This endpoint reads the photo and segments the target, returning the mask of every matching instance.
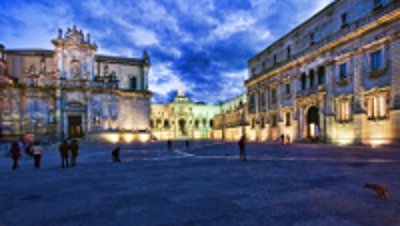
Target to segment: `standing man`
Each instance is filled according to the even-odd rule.
[[[37,169],[40,168],[41,162],[41,157],[44,151],[45,150],[41,147],[39,142],[37,141],[35,141],[32,148],[30,149],[32,149],[32,153],[34,157],[35,164],[35,168]]]
[[[239,148],[240,152],[240,157],[241,161],[246,161],[246,152],[245,147],[246,143],[245,145],[246,139],[244,134],[240,139],[238,143]]]
[[[10,152],[11,156],[13,160],[13,165],[12,169],[15,170],[18,168],[18,159],[19,159],[21,155],[21,151],[19,146],[17,142],[14,142],[12,145]]]
[[[60,154],[62,163],[61,166],[61,168],[64,168],[64,163],[67,168],[68,166],[68,156],[69,158],[68,154],[69,150],[67,149],[69,149],[68,144],[66,140],[62,140],[64,141],[60,144],[59,149]]]
[[[74,167],[76,166],[76,159],[79,153],[79,145],[78,143],[74,138],[71,143],[69,148],[71,152],[71,166]]]
[[[172,142],[169,138],[167,141],[167,147],[169,151],[172,151]]]

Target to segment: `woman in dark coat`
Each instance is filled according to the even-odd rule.
[[[10,151],[12,159],[13,159],[13,164],[12,169],[15,170],[18,168],[18,161],[21,155],[21,151],[17,142],[13,142],[12,146]]]

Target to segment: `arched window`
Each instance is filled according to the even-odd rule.
[[[203,126],[206,127],[207,125],[207,121],[208,120],[204,119],[202,121]]]
[[[318,69],[318,85],[322,85],[325,84],[325,70],[324,66],[320,66]]]
[[[150,127],[153,128],[154,128],[154,123],[152,119],[150,121]]]
[[[198,129],[199,127],[199,120],[197,118],[195,121],[195,128]]]
[[[209,122],[210,128],[213,128],[213,124],[214,124],[213,120],[210,120]]]
[[[165,120],[164,123],[164,127],[165,129],[169,129],[169,120]]]

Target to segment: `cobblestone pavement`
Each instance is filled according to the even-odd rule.
[[[11,171],[11,161],[1,153],[0,164],[0,226],[31,225],[222,225],[400,225],[400,151],[392,148],[341,147],[326,145],[316,145],[296,144],[284,146],[278,144],[254,143],[247,145],[248,162],[239,162],[237,143],[213,142],[191,142],[191,146],[188,150],[182,142],[174,142],[174,151],[167,151],[164,143],[153,143],[122,146],[122,163],[111,163],[111,145],[83,144],[76,168],[61,169],[58,152],[52,147],[43,155],[43,167],[37,170],[33,169],[33,161],[26,157],[22,158],[19,170]],[[362,187],[365,182],[378,183],[387,186],[389,190],[389,200],[385,201],[379,200],[373,192]]]

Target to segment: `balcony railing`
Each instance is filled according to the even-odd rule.
[[[53,79],[46,79],[30,78],[26,78],[19,81],[18,81],[17,85],[26,86],[24,87],[46,88],[55,88],[78,89],[118,89],[118,80],[106,81],[101,81],[79,80],[75,80]]]

